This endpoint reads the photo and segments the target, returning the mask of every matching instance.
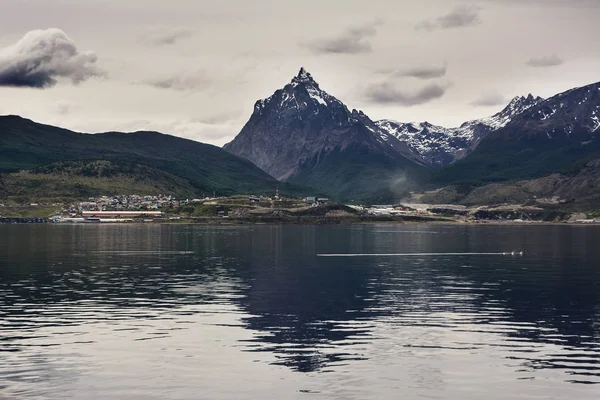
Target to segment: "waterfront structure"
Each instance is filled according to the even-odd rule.
[[[160,211],[149,211],[142,210],[138,211],[83,211],[82,214],[83,218],[98,218],[102,219],[105,218],[111,219],[136,218],[159,218],[163,217],[163,213]]]

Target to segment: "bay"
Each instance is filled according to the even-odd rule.
[[[0,225],[0,399],[201,399],[312,398],[316,399],[415,398],[450,399],[563,398],[596,399],[600,390],[600,227],[555,225],[524,226],[430,225],[266,226],[128,225]]]

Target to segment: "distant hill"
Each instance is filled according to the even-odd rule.
[[[324,91],[306,70],[301,69],[291,82],[268,98],[256,102],[252,116],[234,140],[223,147],[228,151],[251,161],[276,178],[288,182],[314,187],[326,192],[339,199],[352,200],[390,201],[399,198],[414,186],[424,172],[424,167],[403,155],[406,146],[393,137],[383,138],[377,131],[377,126],[363,113],[355,110],[351,111],[340,101]]]
[[[0,116],[0,173],[4,174],[4,195],[13,194],[6,190],[22,191],[34,181],[40,182],[47,178],[46,188],[56,194],[61,191],[65,194],[72,190],[73,194],[94,192],[99,187],[113,192],[118,188],[122,191],[128,187],[138,190],[154,188],[159,192],[170,188],[180,193],[211,194],[215,192],[220,195],[251,193],[273,194],[278,182],[255,165],[214,146],[155,132],[85,134],[38,123],[16,116]],[[280,185],[281,193],[302,193],[303,189],[289,185]],[[85,176],[87,167],[92,171],[102,171],[99,176]],[[105,175],[102,182],[92,183],[91,180],[100,178],[109,171],[112,175],[109,180]],[[75,180],[85,181],[79,189],[74,188]],[[44,189],[31,187],[42,196]],[[14,174],[23,170],[33,170],[26,173]],[[100,160],[109,162],[104,164],[94,164]],[[64,162],[87,161],[82,164]],[[22,181],[17,184],[17,177]]]

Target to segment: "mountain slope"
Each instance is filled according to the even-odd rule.
[[[413,180],[419,176],[422,168],[402,155],[399,150],[404,145],[393,137],[384,138],[378,134],[376,125],[363,113],[355,110],[351,111],[339,100],[323,91],[308,72],[302,69],[291,82],[268,98],[256,102],[252,116],[234,140],[223,147],[228,151],[251,161],[276,178],[290,182],[307,185],[323,190],[341,199],[371,198],[390,199],[397,196],[396,192],[407,189],[408,185],[393,186],[393,177],[401,173]]]
[[[376,122],[379,129],[385,134],[393,136],[406,145],[414,155],[426,165],[434,167],[442,167],[464,157],[472,152],[483,139],[492,132],[505,126],[518,115],[543,101],[543,99],[530,94],[526,97],[516,97],[500,112],[490,117],[467,122],[456,128],[449,128],[433,125],[427,122],[419,123],[401,123],[391,120],[381,120]]]
[[[576,172],[565,174],[555,173],[541,178],[524,180],[507,183],[493,183],[477,187],[472,187],[453,185],[427,193],[419,199],[425,203],[440,204],[455,203],[470,206],[512,204],[528,204],[545,207],[552,207],[559,206],[563,209],[580,210],[595,210],[600,209],[600,160],[595,160],[586,164],[583,168]]]
[[[272,193],[278,182],[250,162],[234,156],[217,147],[155,132],[84,134],[38,123],[15,116],[0,116],[0,172],[8,173],[26,169],[30,169],[58,162],[80,160],[98,160],[121,161],[129,164],[142,165],[182,179],[199,194],[203,192],[223,194],[246,193]],[[284,193],[288,187],[281,187]]]
[[[462,181],[489,182],[517,179],[541,177],[555,172],[564,172],[581,169],[588,161],[600,157],[600,82],[584,87],[573,89],[550,98],[534,106],[513,118],[510,123],[487,136],[472,154],[436,174],[436,182],[443,183]]]

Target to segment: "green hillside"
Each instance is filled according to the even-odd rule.
[[[4,175],[4,194],[28,193],[60,195],[71,193],[75,195],[103,190],[140,190],[158,186],[161,190],[171,188],[179,193],[216,193],[220,195],[247,193],[273,193],[278,182],[253,164],[214,146],[155,132],[84,134],[38,123],[15,116],[0,116],[0,173]],[[93,183],[90,179],[97,179],[75,170],[80,167],[93,164],[55,164],[70,161],[84,161],[106,160],[113,178]],[[280,191],[285,194],[302,193],[303,189],[288,185],[280,185]],[[18,171],[35,169],[50,164],[55,166],[15,175]],[[76,181],[82,185],[77,187]]]
[[[511,180],[537,178],[554,173],[565,173],[579,170],[588,162],[600,156],[600,141],[590,140],[587,132],[573,132],[570,137],[563,136],[548,140],[545,134],[532,135],[526,136],[524,132],[531,133],[532,129],[527,130],[522,129],[523,134],[517,138],[507,136],[508,130],[515,131],[521,127],[510,126],[491,135],[483,141],[477,149],[469,156],[436,172],[434,176],[434,182],[438,184],[463,183],[483,184]]]

